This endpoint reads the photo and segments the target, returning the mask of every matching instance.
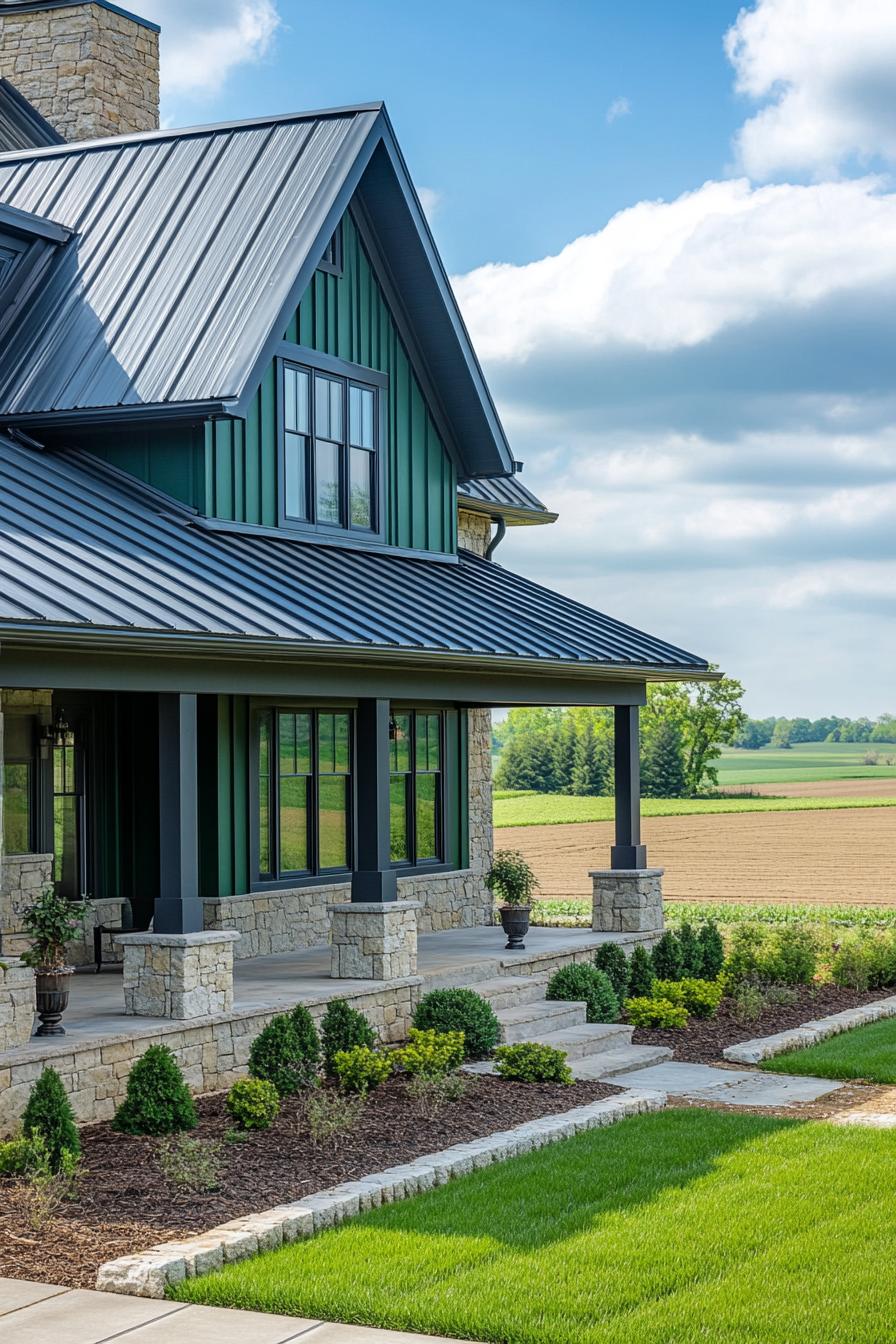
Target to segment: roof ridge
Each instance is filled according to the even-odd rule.
[[[126,145],[186,138],[296,122],[343,118],[372,112],[377,113],[385,112],[385,101],[379,101],[297,112],[275,114],[176,128],[171,127],[104,137],[11,151],[0,153],[0,164],[59,155],[116,148]]]

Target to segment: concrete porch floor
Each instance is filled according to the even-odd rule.
[[[538,962],[559,954],[588,951],[604,942],[618,942],[629,947],[639,940],[637,935],[594,933],[589,930],[532,928],[527,936],[524,952],[506,952],[504,935],[500,927],[481,926],[421,935],[418,944],[418,974],[424,980],[423,990],[450,985],[468,985],[504,974],[513,974],[517,964],[525,975],[538,969]],[[286,1008],[304,1000],[339,997],[349,990],[382,990],[389,982],[332,979],[329,974],[330,946],[323,944],[300,951],[237,961],[234,970],[234,1011]],[[172,1028],[168,1019],[129,1016],[124,1013],[121,970],[109,964],[100,974],[85,970],[72,977],[69,1006],[64,1017],[66,1037],[32,1038],[22,1050],[59,1053],[68,1043],[81,1047],[93,1038],[125,1037],[151,1034],[154,1027]]]

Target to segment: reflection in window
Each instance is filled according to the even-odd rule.
[[[390,733],[390,785],[391,856],[394,863],[420,863],[442,858],[442,714],[416,711],[395,713],[392,718]]]

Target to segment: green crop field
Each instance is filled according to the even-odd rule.
[[[896,806],[896,797],[889,799],[876,797],[812,798],[737,797],[709,799],[642,799],[641,814],[646,817],[701,815],[711,814],[788,812]],[[609,797],[580,796],[560,794],[497,794],[492,808],[495,828],[585,822],[610,821],[614,814],[614,800]]]
[[[754,750],[723,748],[721,758],[717,763],[720,787],[766,783],[790,783],[862,778],[896,778],[896,744],[821,743],[802,743],[785,750],[767,747]],[[877,756],[877,764],[865,764],[865,758],[870,755]]]

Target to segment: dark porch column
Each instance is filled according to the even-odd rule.
[[[385,902],[397,899],[397,876],[391,865],[390,842],[390,809],[389,786],[390,781],[389,738],[390,702],[385,699],[364,699],[359,701],[356,713],[356,750],[355,773],[357,793],[357,839],[355,861],[351,887],[351,902]]]
[[[153,931],[159,934],[182,934],[200,932],[203,928],[203,907],[198,895],[197,725],[197,698],[195,694],[159,693],[158,698],[160,819],[159,844],[160,891],[155,903]]]
[[[616,705],[614,712],[615,727],[614,746],[615,789],[615,843],[611,848],[611,868],[624,870],[643,869],[647,866],[646,847],[640,842],[640,770],[639,747],[639,708],[635,705]]]

